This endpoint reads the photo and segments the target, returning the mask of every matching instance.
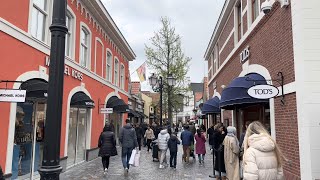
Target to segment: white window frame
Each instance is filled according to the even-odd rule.
[[[125,87],[125,67],[123,63],[121,63],[120,68],[120,89],[124,89]]]
[[[102,47],[102,57],[101,55],[102,61],[101,61],[102,63],[102,67],[104,67],[104,60],[103,62],[104,54],[104,45],[101,39],[97,37],[95,39],[95,55],[94,68],[94,72],[97,73],[97,44],[100,43]],[[103,77],[103,70],[102,68],[101,76]]]
[[[105,77],[107,81],[112,82],[112,79],[113,75],[112,77],[113,71],[113,56],[112,52],[108,47],[106,50],[106,68],[105,66],[106,70],[106,74]],[[109,64],[108,62],[108,53],[112,54],[111,55],[111,60]],[[107,66],[110,65],[110,71],[108,71]]]
[[[114,59],[114,84],[117,86],[119,86],[119,76],[120,62],[118,58],[116,56]],[[117,68],[116,64],[117,65],[119,66]],[[117,61],[117,64],[116,63]]]
[[[80,36],[79,47],[79,65],[82,67],[91,71],[91,49],[92,45],[91,47],[92,39],[92,31],[91,33],[90,29],[85,23],[81,22],[80,23],[80,31],[79,38]],[[81,33],[82,29],[86,29],[84,30],[87,31],[88,39],[88,43],[87,47],[88,51],[87,56],[87,63],[86,61],[87,66],[82,66],[81,63],[81,45],[82,47],[81,38]]]
[[[76,16],[75,14],[69,6],[67,6],[67,12],[66,16],[69,16],[71,18],[70,25],[71,26],[69,30],[68,28],[68,34],[66,34],[66,37],[69,33],[70,35],[70,44],[69,55],[65,55],[73,60],[75,59],[75,34],[76,20]]]
[[[35,5],[33,0],[30,0],[29,3],[29,15],[28,28],[28,32],[32,38],[33,38],[39,41],[47,44],[51,43],[47,41],[50,39],[48,38],[50,34],[49,32],[49,28],[48,28],[51,21],[52,4],[53,6],[52,0],[47,0],[46,7],[45,6],[46,11],[43,10],[36,5]],[[32,18],[33,8],[35,8],[43,14],[45,15],[45,21],[43,25],[44,25],[43,30],[43,39],[39,39],[33,36],[32,33],[32,26],[33,22]]]
[[[234,34],[235,44],[239,43],[242,37],[243,37],[242,26],[243,28],[242,15],[242,7],[241,0],[236,3],[235,2],[234,11],[234,27],[235,29]],[[238,8],[240,4],[240,15],[241,25],[239,30],[239,13]],[[241,37],[239,39],[239,32]]]

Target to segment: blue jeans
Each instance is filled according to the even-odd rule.
[[[132,152],[132,150],[135,148],[122,147],[122,160],[123,166],[124,168],[128,168],[129,170],[129,162]]]

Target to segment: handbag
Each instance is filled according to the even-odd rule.
[[[137,153],[138,152],[134,149],[133,148],[129,162],[129,164],[134,166],[135,161],[135,157]]]
[[[136,152],[138,153],[135,155],[134,161],[134,165],[132,166],[138,167],[140,163],[140,152]]]

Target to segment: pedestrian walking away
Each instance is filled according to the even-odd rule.
[[[129,122],[128,118],[126,121],[126,125],[122,128],[120,130],[119,140],[122,146],[122,154],[121,154],[123,166],[124,167],[125,175],[127,175],[129,171],[130,165],[129,167],[129,162],[132,152],[133,149],[138,147],[138,144],[135,130]]]
[[[136,135],[139,148],[139,151],[141,151],[141,142],[144,135],[143,134],[143,130],[138,123],[137,125],[136,123],[135,132],[136,130]]]
[[[102,157],[102,162],[104,173],[107,173],[109,168],[110,158],[110,156],[115,156],[117,155],[116,142],[114,133],[112,131],[112,127],[108,124],[107,123],[103,129],[103,131],[100,135],[98,143],[99,151],[99,156]]]
[[[197,133],[194,135],[196,142],[196,154],[198,154],[199,164],[203,164],[204,162],[204,158],[206,153],[206,149],[205,144],[206,140],[205,133],[201,132],[201,129],[197,129]]]
[[[214,134],[214,150],[216,159],[215,162],[215,166],[214,168],[217,175],[219,177],[221,172],[222,179],[225,179],[226,174],[224,158],[224,151],[223,142],[226,135],[225,130],[224,132],[224,127],[222,123],[218,123],[217,128],[217,129]]]
[[[167,161],[166,160],[166,154],[168,147],[168,142],[170,137],[169,133],[168,133],[166,128],[162,129],[164,130],[161,130],[160,134],[158,135],[158,139],[155,141],[157,141],[160,152],[160,163],[159,168],[164,168],[164,165],[165,167]]]
[[[283,161],[285,158],[282,154],[280,149],[276,143],[272,138],[269,133],[261,123],[257,121],[254,121],[248,126],[244,140],[244,155],[243,160],[244,168],[244,172],[243,176],[244,180],[258,179],[269,180],[283,180]]]
[[[181,133],[180,138],[182,140],[183,150],[183,155],[182,160],[185,162],[189,163],[190,149],[191,144],[192,146],[193,138],[193,134],[189,131],[189,127],[187,124],[184,128],[184,131]]]
[[[145,135],[144,139],[145,137],[147,141],[147,149],[148,147],[147,151],[148,153],[151,148],[151,143],[155,136],[154,137],[154,133],[150,126],[149,125],[146,131],[144,137]]]
[[[180,144],[180,142],[178,138],[177,137],[177,133],[173,133],[170,138],[168,142],[168,146],[170,153],[170,167],[176,169],[177,160],[178,144]]]
[[[228,180],[240,180],[239,157],[239,142],[236,136],[236,128],[231,126],[227,127],[227,134],[225,138],[223,143],[224,145],[224,155],[226,171],[226,175]]]

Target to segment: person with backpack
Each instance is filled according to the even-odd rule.
[[[180,144],[180,142],[178,138],[177,137],[177,133],[173,133],[170,138],[168,142],[168,146],[170,153],[170,167],[176,169],[177,160],[178,144]]]
[[[116,142],[114,133],[112,131],[112,127],[108,124],[106,124],[99,138],[98,144],[99,150],[99,156],[103,157],[102,158],[102,162],[104,173],[105,175],[108,171],[110,159],[111,156],[115,156],[117,155]]]

